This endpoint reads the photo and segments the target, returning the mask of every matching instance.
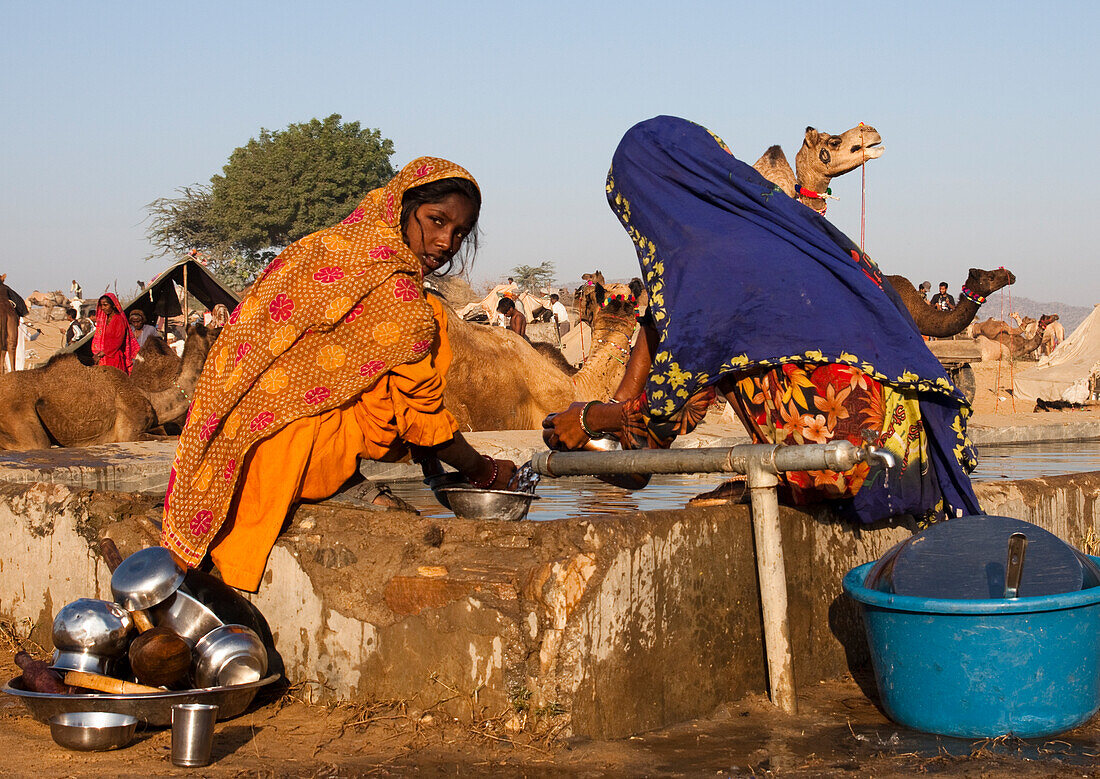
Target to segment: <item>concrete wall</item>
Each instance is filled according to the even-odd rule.
[[[318,700],[403,699],[414,709],[440,708],[458,716],[489,717],[516,710],[518,718],[551,717],[568,733],[610,738],[710,713],[720,703],[766,687],[750,519],[747,506],[726,506],[544,522],[500,523],[423,519],[322,504],[300,508],[273,552],[256,603],[267,617],[291,681],[307,683]],[[100,535],[111,534],[125,554],[153,541],[147,520],[160,513],[156,498],[75,490],[57,484],[0,484],[0,615],[34,630],[34,639],[46,645],[53,612],[76,597],[107,597],[110,578],[93,550]],[[854,529],[826,515],[782,509],[796,680],[801,686],[839,674],[866,659],[861,627],[852,603],[841,597],[840,578],[853,566],[874,559],[914,528],[900,523]],[[1087,551],[1097,552],[1099,473],[977,486],[986,510],[1034,521]],[[433,525],[444,532],[441,546],[428,534]]]

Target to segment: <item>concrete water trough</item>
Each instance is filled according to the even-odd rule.
[[[287,678],[318,700],[404,700],[413,710],[441,709],[460,716],[536,715],[556,718],[566,735],[616,737],[711,713],[718,704],[769,688],[749,505],[731,505],[511,523],[419,518],[396,512],[370,512],[331,501],[299,508],[272,553],[260,591],[253,596],[275,635]],[[57,608],[79,597],[110,597],[109,572],[95,550],[98,537],[112,535],[126,554],[154,542],[162,491],[110,491],[112,478],[125,477],[126,444],[119,450],[88,452],[97,475],[71,485],[35,481],[0,483],[0,615],[26,628],[41,645],[49,647],[49,628]],[[795,687],[842,675],[868,658],[856,606],[842,595],[841,580],[847,570],[876,558],[915,529],[905,520],[854,528],[827,513],[780,507],[778,517],[784,554]],[[1024,481],[978,484],[977,490],[985,510],[1034,522],[1094,555],[1100,520],[1100,473],[1088,473]],[[81,473],[80,456],[71,450],[64,454],[69,475]],[[170,462],[171,446],[166,442],[156,457]]]

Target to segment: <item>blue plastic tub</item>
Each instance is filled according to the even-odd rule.
[[[1025,738],[1053,735],[1084,723],[1100,709],[1100,586],[1063,594],[1027,598],[986,600],[937,599],[898,595],[869,589],[862,585],[874,562],[852,569],[844,578],[843,588],[862,607],[878,689],[887,714],[898,723],[926,732],[968,738],[989,738],[1010,734]]]

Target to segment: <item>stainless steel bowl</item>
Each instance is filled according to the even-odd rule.
[[[116,658],[89,652],[54,650],[51,667],[61,672],[70,670],[109,676],[112,675],[112,661]]]
[[[178,566],[165,547],[148,547],[137,552],[124,559],[112,575],[111,586],[114,599],[131,611],[148,609],[164,601],[176,591],[184,579],[185,571]]]
[[[262,679],[267,669],[267,653],[261,638],[248,627],[241,625],[223,625],[204,636],[195,646],[195,665],[193,675],[197,688],[205,688],[250,683]]]
[[[437,498],[454,512],[456,516],[463,518],[490,520],[515,521],[523,519],[528,513],[531,503],[537,496],[531,493],[517,491],[480,489],[467,486],[449,486],[436,489]]]
[[[273,674],[250,684],[198,690],[170,691],[141,694],[108,694],[102,693],[80,694],[41,693],[26,690],[21,675],[14,678],[3,687],[3,692],[21,700],[34,720],[48,724],[50,718],[56,714],[76,712],[104,711],[132,715],[145,725],[155,727],[168,727],[171,722],[171,710],[174,705],[182,703],[206,703],[218,705],[218,721],[230,719],[243,713],[252,702],[260,688],[280,679],[279,674]]]
[[[130,715],[101,711],[88,711],[56,714],[49,719],[51,734],[55,742],[68,749],[83,751],[103,751],[127,746],[134,738],[139,718]]]
[[[194,645],[210,632],[224,624],[211,610],[194,598],[179,590],[166,600],[151,609],[151,620],[155,625],[169,628]]]
[[[610,438],[591,439],[584,444],[583,449],[589,451],[618,451],[622,449],[621,443],[617,438],[609,437]]]
[[[56,614],[53,625],[52,637],[55,648],[54,667],[63,669],[106,673],[107,661],[122,654],[126,650],[133,623],[129,613],[116,603],[94,599],[82,598],[67,604]]]

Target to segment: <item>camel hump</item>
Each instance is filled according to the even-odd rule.
[[[765,151],[752,167],[766,179],[777,186],[792,199],[795,195],[796,176],[780,145],[773,145]]]

